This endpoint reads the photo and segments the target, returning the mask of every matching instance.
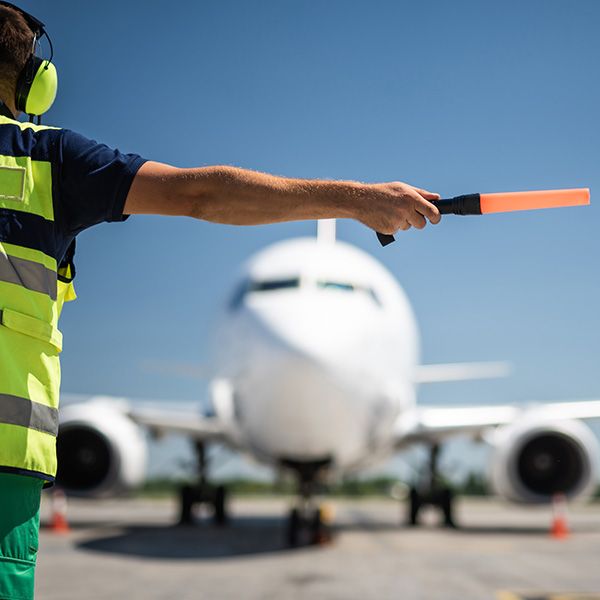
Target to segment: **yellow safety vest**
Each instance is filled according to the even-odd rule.
[[[0,115],[0,471],[20,473],[53,481],[56,471],[56,438],[58,431],[58,408],[60,377],[59,354],[62,348],[62,336],[57,327],[58,319],[64,301],[75,298],[71,282],[73,276],[72,265],[59,265],[52,188],[52,165],[45,149],[56,128],[21,123]]]

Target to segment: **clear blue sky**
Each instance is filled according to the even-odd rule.
[[[595,0],[419,1],[240,1],[163,3],[152,0],[93,2],[25,0],[20,5],[46,23],[60,80],[59,96],[43,123],[70,128],[122,150],[179,166],[230,164],[287,176],[356,179],[364,181],[401,180],[451,197],[460,193],[590,187],[591,207],[471,217],[445,217],[440,225],[398,235],[396,244],[383,249],[369,230],[354,222],[338,223],[339,237],[372,253],[397,276],[412,300],[421,330],[424,363],[506,359],[513,362],[515,374],[506,380],[432,386],[422,392],[426,402],[499,402],[600,397],[600,284],[598,275],[600,198],[600,87],[598,78],[600,3]],[[198,397],[199,383],[147,373],[138,367],[142,359],[165,359],[204,363],[211,316],[238,265],[253,252],[279,239],[315,233],[314,222],[240,229],[175,218],[136,217],[123,224],[103,225],[83,233],[78,240],[78,301],[64,307],[63,391],[184,400]]]

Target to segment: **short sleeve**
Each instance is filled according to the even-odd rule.
[[[123,215],[124,206],[133,179],[145,160],[137,154],[125,154],[89,139],[82,135],[69,130],[61,130],[58,141],[59,160],[55,162],[54,185],[55,208],[65,234],[75,236],[83,230],[99,223],[121,221],[127,217]]]

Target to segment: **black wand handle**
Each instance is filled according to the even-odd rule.
[[[462,195],[447,199],[442,199],[435,201],[431,201],[438,209],[440,214],[473,215],[481,215],[480,194],[472,194]],[[376,234],[382,246],[386,246],[395,241],[394,236],[377,232]]]

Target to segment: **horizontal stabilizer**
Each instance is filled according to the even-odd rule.
[[[512,370],[511,364],[506,361],[497,361],[494,362],[458,363],[426,365],[419,365],[415,371],[414,380],[415,383],[430,383],[506,377],[511,374]]]

